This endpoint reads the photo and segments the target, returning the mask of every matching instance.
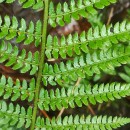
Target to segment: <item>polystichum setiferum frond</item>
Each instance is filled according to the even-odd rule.
[[[8,77],[3,74],[0,79],[0,94],[1,98],[0,105],[0,130],[6,130],[8,129],[13,130],[21,129],[40,130],[78,130],[112,130],[130,122],[130,118],[115,117],[103,115],[99,116],[89,116],[69,115],[64,117],[60,116],[45,119],[38,111],[51,111],[73,108],[73,110],[76,106],[81,107],[85,105],[107,102],[122,98],[130,95],[130,83],[121,83],[117,82],[105,83],[92,85],[91,83],[87,84],[83,81],[87,80],[95,74],[99,74],[102,72],[107,72],[130,62],[130,46],[126,43],[130,38],[130,22],[125,20],[120,23],[118,22],[114,25],[107,25],[92,27],[88,31],[84,31],[79,35],[78,33],[70,34],[66,37],[64,35],[60,37],[47,34],[47,29],[48,25],[54,27],[59,26],[63,26],[68,23],[70,23],[72,19],[78,20],[82,17],[86,18],[90,15],[94,14],[99,9],[103,9],[110,4],[118,2],[115,0],[77,0],[79,1],[71,0],[68,2],[63,2],[56,5],[53,1],[45,0],[17,0],[24,8],[31,8],[37,11],[39,9],[43,11],[43,21],[38,20],[36,23],[30,21],[27,27],[25,19],[18,20],[14,17],[5,16],[4,18],[0,18],[0,63],[4,64],[4,66],[10,67],[14,70],[20,70],[18,71],[23,74],[28,72],[31,77],[29,80],[23,79],[22,80],[18,78],[14,81],[12,77]],[[38,50],[34,52],[28,51],[24,49],[20,50],[16,45],[21,44],[28,45],[33,44]],[[0,3],[4,2],[9,4],[14,2],[14,0],[2,0]],[[56,89],[50,90],[45,88],[49,86],[54,87],[59,87]],[[52,59],[58,60],[58,62],[53,64],[49,61]],[[11,39],[15,39],[16,44],[15,46],[11,44]],[[125,69],[127,74],[129,74],[129,69],[126,65]],[[28,104],[25,106],[21,105],[23,100]],[[121,73],[119,73],[121,77],[125,76]],[[128,81],[128,77],[123,78],[126,79]]]

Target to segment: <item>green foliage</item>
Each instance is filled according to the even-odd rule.
[[[121,78],[128,83],[130,83],[130,66],[129,65],[130,64],[124,66],[124,72],[120,72],[118,73]]]
[[[41,110],[45,110],[49,111],[49,109],[53,110],[53,111],[57,109],[55,108],[62,109],[64,106],[64,108],[68,108],[69,105],[72,109],[73,108],[75,107],[75,103],[78,107],[82,107],[83,104],[87,106],[88,106],[89,102],[90,103],[94,105],[96,104],[96,102],[100,103],[107,102],[110,100],[120,99],[122,97],[126,97],[124,96],[130,95],[130,84],[122,84],[122,85],[119,83],[110,83],[112,84],[108,84],[104,85],[105,84],[97,85],[97,84],[92,87],[91,85],[86,85],[88,86],[82,85],[81,84],[78,88],[77,86],[74,90],[74,87],[69,87],[66,91],[63,87],[61,90],[57,89],[56,89],[55,93],[52,89],[48,94],[48,91],[43,89],[41,89],[39,99],[38,105]]]
[[[43,18],[43,23],[39,20],[35,23],[31,21],[27,24],[23,18],[19,21],[14,15],[11,19],[9,16],[0,17],[0,64],[15,70],[21,74],[30,75],[29,79],[24,79],[8,77],[5,73],[1,74],[0,81],[0,130],[18,130],[22,129],[39,130],[85,130],[110,130],[115,129],[130,122],[130,118],[117,117],[97,116],[92,117],[90,116],[85,117],[77,115],[74,117],[73,115],[62,117],[43,118],[41,114],[42,111],[51,111],[60,110],[78,107],[82,107],[84,105],[88,106],[89,104],[96,105],[96,104],[116,100],[130,95],[130,68],[128,64],[130,63],[130,46],[128,42],[130,39],[130,22],[127,20],[120,23],[118,22],[114,25],[110,24],[109,26],[101,23],[98,19],[97,22],[90,23],[94,26],[85,32],[70,34],[67,36],[62,35],[61,37],[50,35],[47,30],[47,26],[50,25],[53,27],[59,26],[63,26],[68,23],[70,23],[72,19],[78,20],[83,17],[91,20],[98,18],[98,12],[97,10],[102,9],[111,4],[116,2],[118,0],[71,0],[68,2],[64,2],[56,4],[51,0],[18,0],[22,7],[35,9],[35,11],[43,10],[44,13]],[[115,73],[116,68],[120,67],[125,64],[125,72],[118,73],[127,83],[114,82],[110,83],[98,83],[93,85],[90,79],[94,79],[93,75],[98,73],[98,77],[103,72],[107,74]],[[24,49],[19,50],[18,43],[30,46],[30,45],[35,46],[36,49],[32,51],[28,51]],[[4,2],[9,4],[14,2],[14,0],[1,0],[0,3]],[[12,40],[15,41],[15,45],[11,44]],[[79,78],[82,80],[77,83]],[[54,61],[52,62],[52,57]]]
[[[94,52],[91,54],[89,53],[84,56],[76,57],[75,57],[73,61],[68,60],[66,64],[65,65],[62,61],[58,66],[58,64],[54,64],[54,68],[52,65],[49,65],[46,63],[43,70],[43,81],[46,86],[47,84],[47,80],[52,85],[56,85],[55,81],[60,84],[62,84],[63,81],[67,81],[66,82],[70,79],[76,81],[78,77],[86,78],[85,77],[85,75],[92,76],[94,73],[99,74],[101,69],[102,70],[104,71],[113,70],[115,66],[116,67],[121,66],[121,64],[126,64],[130,59],[130,46],[124,47],[126,46],[120,45],[122,46],[114,46],[106,51],[102,50],[100,51],[98,50]]]
[[[50,34],[47,39],[46,50],[45,52],[48,59],[54,58],[58,59],[60,55],[63,59],[64,57],[65,59],[67,54],[70,58],[71,57],[76,53],[76,55],[81,55],[82,52],[87,53],[89,53],[90,48],[93,49],[98,49],[96,48],[104,49],[109,47],[113,45],[111,44],[116,44],[120,42],[125,42],[129,40],[130,40],[129,34],[130,32],[130,23],[126,23],[126,21],[121,22],[123,23],[116,23],[113,27],[113,25],[108,26],[110,27],[106,27],[104,24],[103,26],[99,28],[98,26],[93,29],[94,28],[91,28],[87,31],[89,32],[82,32],[79,36],[77,32],[73,35],[70,34],[66,39],[65,36],[62,36],[60,40],[59,40],[57,36],[52,37]]]
[[[25,49],[22,50],[20,54],[19,55],[19,51],[18,47],[14,46],[13,48],[12,45],[9,43],[7,44],[3,42],[1,42],[0,47],[0,63],[2,63],[6,61],[7,61],[5,65],[6,66],[12,66],[12,69],[15,70],[20,69],[21,74],[22,73],[25,73],[29,71],[30,71],[30,75],[32,75],[36,73],[38,69],[38,65],[39,61],[38,59],[39,53],[37,52],[36,51],[33,55],[32,52],[28,52],[27,54]]]
[[[118,117],[120,118],[116,117],[112,118],[110,115],[110,117],[104,116],[98,116],[100,117],[95,116],[93,117],[89,116],[85,118],[84,117],[84,116],[79,117],[78,115],[74,117],[71,116],[67,117],[68,116],[64,117],[63,121],[61,118],[55,119],[54,117],[51,122],[47,119],[45,120],[38,118],[36,124],[36,129],[34,130],[39,130],[39,128],[44,129],[49,129],[47,130],[55,129],[65,130],[64,129],[78,130],[76,129],[81,130],[87,130],[85,129],[94,130],[100,130],[98,129],[105,130],[110,130],[115,129],[129,122],[130,122],[130,119],[124,118]]]
[[[92,0],[87,0],[89,1],[83,0],[74,1],[76,0],[70,0],[70,4],[69,4],[65,2],[63,4],[59,3],[56,7],[56,8],[55,10],[53,2],[50,2],[49,13],[49,24],[54,27],[56,27],[57,24],[61,25],[59,26],[64,26],[66,21],[66,23],[71,23],[71,18],[74,18],[75,20],[79,20],[79,15],[83,17],[87,17],[87,13],[95,14],[96,12],[95,8],[98,9],[102,9],[106,6],[107,6],[112,3],[114,3],[117,1],[115,0],[96,0],[98,1]]]
[[[3,99],[7,99],[11,98],[12,101],[16,101],[18,98],[22,98],[20,99],[23,100],[28,99],[29,102],[33,100],[34,96],[35,86],[35,79],[31,79],[30,83],[28,84],[30,85],[28,85],[26,80],[23,80],[22,83],[18,80],[20,79],[17,79],[15,85],[13,82],[12,78],[9,77],[7,80],[4,75],[3,77],[2,75],[0,82],[0,96],[3,96]]]
[[[17,128],[19,128],[23,126],[25,123],[25,128],[28,128],[29,127],[31,123],[32,109],[30,106],[27,111],[27,113],[24,107],[20,107],[19,105],[16,105],[16,108],[11,102],[8,106],[6,103],[7,102],[1,101],[0,104],[0,118],[1,116],[0,123],[1,125],[8,124],[9,122],[10,126],[16,125],[15,126],[17,125]]]
[[[24,0],[18,0],[19,4],[23,4],[22,5],[23,8],[27,8],[32,7],[32,8],[37,10],[38,9],[43,9],[44,5],[42,0],[26,0],[28,1]],[[15,2],[15,0],[0,0],[0,3],[4,2],[9,4]]]
[[[35,46],[38,46],[40,44],[41,40],[41,22],[39,21],[37,21],[35,27],[33,22],[30,22],[28,27],[27,29],[26,22],[24,19],[21,19],[20,24],[20,28],[18,25],[18,19],[17,21],[16,17],[13,17],[11,21],[9,17],[10,16],[5,16],[3,21],[1,17],[0,18],[0,39],[5,38],[6,40],[10,40],[14,38],[16,38],[16,43],[19,43],[24,41],[24,44],[27,45],[33,42],[33,41],[35,42]]]
[[[13,129],[18,130],[26,130],[23,128],[18,128],[9,126],[11,125],[6,124],[4,125],[0,125],[0,130],[15,130]]]

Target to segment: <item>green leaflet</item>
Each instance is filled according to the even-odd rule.
[[[56,7],[55,9],[54,4],[53,2],[50,2],[49,13],[49,21],[48,21],[51,26],[56,27],[57,24],[64,27],[65,23],[70,23],[72,18],[76,20],[79,20],[80,16],[84,17],[86,18],[88,13],[95,14],[96,12],[95,8],[98,9],[102,9],[106,6],[111,5],[109,4],[114,3],[118,0],[86,0],[88,1],[84,0],[80,0],[74,1],[76,0],[70,0],[69,4],[65,2],[63,4],[59,3]]]
[[[11,66],[13,70],[18,70],[19,68],[21,73],[25,73],[29,71],[30,71],[30,75],[32,75],[36,73],[38,69],[38,65],[39,61],[38,56],[39,56],[39,52],[35,52],[33,55],[32,52],[28,52],[27,54],[25,49],[23,49],[20,53],[19,55],[19,52],[18,47],[14,46],[14,48],[10,43],[6,43],[2,42],[0,45],[0,63],[2,63],[6,61],[5,67],[6,66]]]
[[[54,130],[58,129],[63,130],[69,129],[74,130],[78,130],[76,129],[81,130],[110,130],[115,129],[126,124],[130,122],[130,120],[129,118],[115,117],[109,116],[111,117],[103,116],[97,116],[91,117],[90,115],[86,117],[82,116],[80,118],[77,114],[74,118],[71,114],[71,116],[66,116],[62,119],[60,116],[58,119],[54,118],[53,117],[51,121],[50,122],[48,118],[45,119],[38,117],[36,122],[36,126],[35,130],[41,130],[45,129],[49,130],[53,129]]]
[[[19,128],[23,126],[24,124],[26,129],[27,128],[29,127],[31,123],[32,109],[30,106],[27,110],[27,112],[24,107],[20,107],[19,105],[14,106],[11,102],[8,106],[7,103],[4,101],[0,101],[0,125],[9,124],[11,125],[9,126],[17,126],[17,128]]]
[[[54,58],[57,59],[61,56],[62,58],[66,58],[68,54],[69,57],[71,57],[75,55],[73,54],[80,55],[83,53],[81,52],[88,53],[89,53],[90,49],[96,49],[101,48],[99,49],[104,49],[108,48],[112,46],[112,44],[116,44],[119,42],[125,42],[129,40],[130,40],[130,23],[126,23],[126,21],[121,22],[123,23],[116,23],[114,26],[110,25],[109,27],[103,26],[102,26],[100,30],[99,27],[93,28],[95,29],[90,28],[88,32],[83,32],[79,35],[76,33],[73,35],[70,34],[66,39],[65,36],[62,36],[59,40],[57,36],[52,37],[50,34],[47,39],[46,49],[45,53],[48,59]]]
[[[100,103],[107,102],[110,100],[120,99],[121,98],[130,95],[130,84],[125,84],[115,83],[115,82],[113,83],[104,85],[104,84],[99,85],[97,84],[92,87],[91,85],[81,85],[77,87],[73,90],[73,88],[74,87],[70,87],[66,90],[65,88],[60,89],[56,89],[56,91],[51,90],[49,93],[47,90],[41,89],[39,99],[38,105],[41,110],[45,110],[49,111],[50,109],[54,111],[58,108],[60,111],[64,106],[64,108],[68,108],[69,106],[72,108],[76,107],[75,106],[75,103],[78,107],[82,107],[83,104],[87,106],[88,106],[89,102],[90,103],[94,105],[96,104],[96,102]],[[73,95],[72,92],[72,90],[73,91]]]
[[[44,8],[44,4],[42,0],[18,0],[19,4],[21,4],[23,8],[29,8],[30,7],[35,10],[43,9]],[[9,4],[15,2],[15,0],[0,0],[0,3],[3,3],[4,2]]]
[[[40,44],[41,40],[41,26],[42,26],[40,21],[37,21],[35,27],[34,24],[35,23],[31,22],[29,24],[27,28],[26,23],[27,22],[23,19],[20,20],[20,27],[18,27],[18,21],[14,15],[12,19],[9,18],[9,16],[5,16],[3,21],[1,17],[0,18],[0,39],[6,38],[4,39],[9,40],[10,40],[14,38],[16,38],[16,43],[24,42],[25,46],[26,45],[30,44],[34,42],[36,47],[37,46]]]
[[[2,76],[0,80],[0,96],[3,96],[3,99],[7,99],[11,98],[11,101],[16,101],[19,97],[22,101],[27,99],[29,102],[33,100],[34,96],[35,88],[35,79],[31,79],[29,85],[28,85],[26,80],[24,80],[21,82],[17,79],[14,85],[14,80],[13,82],[12,78],[9,77],[7,80],[5,77],[6,76]]]
[[[113,70],[115,66],[116,67],[121,66],[121,64],[125,64],[129,62],[130,58],[130,46],[125,47],[125,46],[121,45],[123,46],[114,46],[106,51],[102,50],[100,51],[98,50],[93,53],[89,53],[84,56],[76,57],[75,57],[73,61],[69,60],[68,60],[66,64],[62,62],[58,64],[54,64],[54,66],[50,65],[46,63],[43,70],[43,81],[46,86],[48,82],[52,85],[56,85],[56,82],[62,85],[64,81],[65,82],[70,82],[68,81],[72,80],[76,81],[78,77],[86,78],[85,77],[85,75],[92,76],[94,73],[99,74],[100,74],[101,69],[103,71]]]
[[[8,124],[3,124],[5,125],[0,125],[0,130],[26,130],[23,128],[19,128],[13,127]]]
[[[124,72],[120,72],[118,73],[121,78],[128,83],[130,83],[130,66],[129,65],[130,64],[124,66]]]

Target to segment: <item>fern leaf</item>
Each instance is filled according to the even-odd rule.
[[[62,120],[60,116],[58,119],[52,118],[52,119],[50,122],[48,118],[45,119],[38,117],[36,123],[36,129],[34,130],[41,130],[45,129],[49,130],[51,129],[56,130],[54,129],[67,130],[65,129],[78,130],[76,129],[81,130],[110,130],[115,129],[124,125],[130,122],[130,119],[128,118],[117,117],[97,116],[93,116],[95,117],[87,116],[86,118],[83,116],[79,117],[77,114],[75,117],[72,117],[72,115],[70,116],[65,116]]]
[[[19,55],[19,52],[18,47],[14,46],[13,48],[11,44],[7,44],[3,42],[0,45],[0,63],[2,63],[6,61],[5,66],[12,66],[12,69],[15,70],[20,69],[21,74],[22,73],[25,73],[29,71],[30,71],[30,75],[32,75],[36,73],[38,69],[38,64],[39,62],[38,57],[39,53],[37,52],[34,53],[34,57],[32,53],[32,52],[25,53],[27,52],[23,49]]]
[[[57,107],[60,111],[64,106],[64,108],[68,108],[69,105],[72,108],[74,108],[76,103],[76,105],[80,106],[78,107],[82,107],[83,103],[84,105],[88,105],[88,103],[90,103],[94,105],[97,103],[95,102],[103,103],[104,101],[107,102],[110,100],[120,99],[121,98],[130,95],[130,84],[122,84],[122,85],[119,83],[110,83],[112,84],[108,84],[104,85],[105,84],[97,85],[97,84],[92,87],[93,86],[87,85],[88,86],[82,85],[73,89],[73,87],[71,87],[67,90],[66,91],[63,87],[61,90],[57,89],[56,89],[55,93],[52,89],[49,94],[48,91],[43,89],[40,92],[39,100],[38,105],[41,110],[45,110],[49,111],[50,107],[51,109],[51,110],[55,111]]]
[[[98,0],[94,1],[90,0],[86,1],[87,0],[80,0],[76,1],[74,0],[70,0],[70,4],[69,4],[65,2],[63,4],[59,3],[56,8],[55,10],[54,5],[54,3],[52,2],[50,2],[49,13],[49,21],[48,21],[51,26],[56,27],[57,24],[61,25],[59,26],[64,26],[65,22],[70,23],[71,19],[73,18],[77,20],[81,17],[79,16],[86,17],[87,17],[87,13],[95,14],[96,12],[95,8],[98,9],[102,9],[106,6],[107,6],[112,3],[114,3],[118,0]]]
[[[50,65],[49,65],[46,63],[43,70],[43,81],[46,86],[48,82],[52,85],[56,85],[55,81],[59,84],[61,84],[62,85],[64,81],[66,82],[70,80],[76,81],[78,77],[86,78],[85,77],[85,75],[91,76],[95,73],[99,75],[101,70],[105,71],[112,70],[116,67],[121,66],[121,64],[125,64],[129,62],[130,56],[130,46],[113,46],[113,47],[107,50],[108,51],[101,50],[103,51],[98,51],[98,50],[91,54],[91,53],[86,54],[86,56],[74,57],[76,58],[72,61],[68,60],[66,64],[62,62],[59,64],[54,64],[54,66]]]
[[[14,38],[16,38],[16,43],[19,43],[24,41],[25,46],[26,45],[29,44],[33,42],[35,42],[35,46],[38,46],[40,44],[41,40],[41,22],[39,21],[36,22],[36,26],[34,28],[34,23],[32,22],[30,22],[28,27],[27,29],[26,23],[24,19],[21,19],[20,23],[21,22],[20,27],[18,27],[18,19],[17,21],[16,17],[13,17],[11,21],[9,17],[10,16],[5,16],[3,21],[1,17],[0,18],[0,39],[5,38],[6,40],[10,40]]]
[[[47,39],[46,49],[45,53],[48,59],[55,58],[57,59],[60,55],[62,58],[66,58],[67,55],[71,57],[72,57],[75,52],[77,55],[81,55],[82,52],[86,53],[90,52],[88,48],[96,49],[98,48],[103,49],[107,47],[107,48],[119,42],[125,42],[129,40],[130,40],[129,34],[130,32],[130,23],[126,23],[126,21],[121,22],[123,23],[116,23],[113,27],[112,25],[107,28],[105,25],[101,27],[101,29],[98,28],[100,27],[93,28],[95,29],[90,28],[88,32],[82,32],[80,36],[76,33],[73,35],[70,34],[66,39],[63,35],[60,40],[59,40],[57,36],[53,37],[50,34]]]
[[[23,8],[27,8],[31,7],[31,8],[36,10],[43,9],[44,8],[44,4],[42,0],[18,0],[19,4],[21,4]],[[0,3],[3,3],[4,2],[9,4],[15,2],[15,0],[0,0]]]
[[[31,123],[32,109],[30,106],[27,110],[27,113],[24,107],[20,107],[19,105],[16,105],[16,108],[11,102],[8,106],[5,101],[0,101],[0,123],[1,125],[6,124],[10,124],[10,126],[16,126],[17,124],[17,128],[19,128],[23,126],[24,124],[27,129],[30,125]]]
[[[28,100],[29,102],[33,100],[34,96],[35,86],[35,79],[31,79],[30,83],[28,84],[30,85],[28,85],[26,80],[23,80],[22,83],[17,79],[15,83],[14,85],[14,83],[12,79],[12,78],[9,77],[7,80],[5,77],[6,76],[2,76],[0,80],[0,96],[3,96],[3,99],[7,99],[11,98],[11,101],[15,101],[19,98],[21,98],[21,100],[29,99]]]

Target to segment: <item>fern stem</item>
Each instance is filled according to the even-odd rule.
[[[48,17],[48,10],[49,0],[44,0],[45,6],[44,12],[44,16],[42,17],[44,17],[43,22],[44,20],[43,24],[43,28],[42,31],[43,29],[42,36],[42,42],[40,54],[40,56],[39,69],[38,73],[36,85],[36,89],[34,102],[34,106],[32,118],[32,122],[30,130],[34,130],[35,126],[36,117],[37,113],[37,107],[38,109],[37,104],[39,96],[40,84],[42,76],[42,71],[44,64],[45,51],[45,47],[47,34]]]

